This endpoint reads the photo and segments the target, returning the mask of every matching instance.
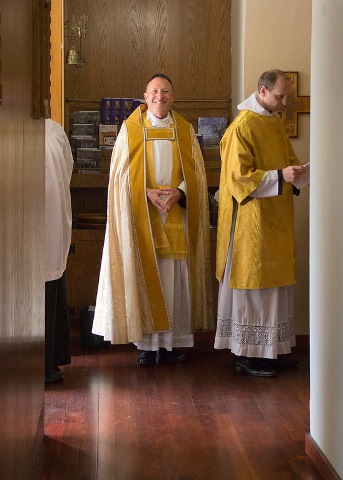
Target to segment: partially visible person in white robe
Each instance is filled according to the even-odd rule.
[[[73,167],[73,157],[68,139],[61,125],[50,119],[45,119],[45,126],[45,383],[48,384],[64,380],[64,373],[59,367],[71,363],[70,348],[69,313],[65,272],[71,239],[72,223],[72,217],[70,187],[70,183]]]

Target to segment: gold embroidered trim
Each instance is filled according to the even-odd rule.
[[[144,127],[144,131],[145,139],[146,141],[151,140],[175,140],[176,136],[175,135],[175,129],[173,128],[168,128]]]

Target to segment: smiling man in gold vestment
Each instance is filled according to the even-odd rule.
[[[258,82],[258,90],[238,106],[240,113],[225,132],[221,142],[221,155],[222,163],[219,193],[218,234],[217,243],[217,277],[220,282],[219,290],[217,328],[214,348],[229,348],[236,356],[234,365],[235,369],[255,376],[266,377],[274,376],[279,366],[294,366],[294,360],[283,355],[290,353],[295,341],[293,322],[293,298],[292,287],[296,281],[294,237],[293,194],[298,192],[292,184],[298,182],[305,170],[295,155],[281,119],[277,113],[286,103],[291,84],[283,71],[272,70],[262,74]]]
[[[156,74],[148,82],[145,94],[146,105],[141,105],[122,125],[112,155],[108,196],[108,217],[93,327],[93,332],[114,343],[134,343],[139,350],[138,365],[147,366],[173,361],[185,361],[185,354],[175,349],[181,347],[190,347],[194,345],[193,332],[199,329],[208,329],[212,327],[212,299],[210,274],[208,193],[203,158],[193,127],[179,115],[170,109],[174,98],[173,86],[169,78],[162,74]]]

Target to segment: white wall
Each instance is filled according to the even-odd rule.
[[[343,258],[340,251],[343,241],[343,224],[342,220],[343,192],[341,185],[343,174],[343,90],[342,86],[343,70],[342,48],[343,42],[343,30],[341,26],[343,15],[343,2],[339,0],[315,0],[312,5],[311,0],[232,0],[232,85],[233,107],[256,88],[256,81],[261,72],[273,67],[293,71],[299,71],[299,95],[311,95],[311,115],[299,115],[299,138],[293,140],[294,149],[304,163],[311,158],[310,267],[310,316],[311,365],[310,380],[310,434],[339,476],[343,478],[343,382],[340,367],[343,363],[342,341],[343,337]],[[297,203],[296,234],[298,265],[298,275],[296,313],[297,334],[308,332],[308,303],[307,299],[308,283],[308,196],[303,192]]]
[[[343,196],[342,182],[343,176],[343,93],[342,85],[343,71],[342,47],[343,43],[343,2],[339,0],[314,0],[313,5],[311,92],[311,162],[310,257],[311,261],[310,292],[311,333],[310,416],[310,434],[338,474],[343,478],[343,377],[340,369],[343,363],[343,258],[342,254],[343,238],[343,225],[342,218]]]

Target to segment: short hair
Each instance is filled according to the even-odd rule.
[[[156,78],[161,78],[166,80],[171,84],[172,88],[174,88],[171,80],[167,75],[160,73],[156,73],[149,79],[146,85],[146,89],[151,81]]]
[[[278,78],[282,77],[283,78],[289,80],[289,78],[285,72],[281,70],[277,69],[273,69],[265,72],[259,77],[257,86],[258,88],[258,92],[260,92],[261,87],[264,86],[268,89],[266,90],[272,91]]]

